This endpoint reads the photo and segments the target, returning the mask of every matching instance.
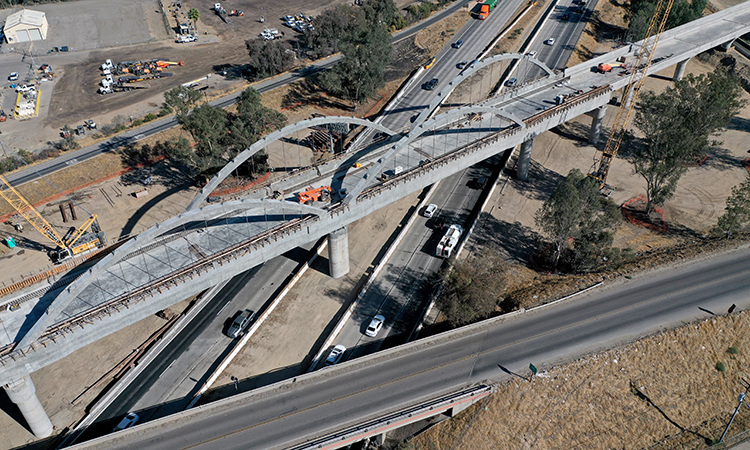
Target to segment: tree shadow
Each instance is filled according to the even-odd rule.
[[[696,166],[703,169],[713,168],[720,170],[728,170],[740,168],[744,168],[745,167],[743,159],[737,156],[732,154],[732,152],[727,149],[716,146],[713,146],[706,152],[707,160]]]
[[[301,107],[312,105],[322,108],[326,108],[339,109],[353,112],[356,108],[356,104],[325,94],[313,77],[311,77],[292,84],[284,96],[281,103],[282,109],[287,109],[294,110]]]
[[[727,129],[732,130],[750,132],[750,119],[742,117],[736,116],[732,118],[727,127]]]
[[[526,264],[531,256],[535,253],[540,236],[535,231],[519,222],[511,223],[497,219],[489,213],[482,213],[480,218],[482,225],[479,229],[475,230],[474,238],[477,242],[477,246],[484,248],[495,248],[504,253],[507,259],[523,264]]]

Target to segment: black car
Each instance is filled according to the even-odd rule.
[[[474,189],[484,190],[482,189],[484,189],[486,185],[488,180],[487,177],[480,177],[474,180],[473,179],[472,185]]]
[[[452,47],[456,49],[460,48],[463,44],[463,41],[461,40],[457,40],[456,42],[452,44]]]
[[[446,222],[445,218],[441,216],[439,216],[434,219],[432,223],[432,228],[436,230],[440,230],[445,226]]]
[[[427,82],[423,85],[423,89],[428,90],[432,90],[435,88],[439,81],[437,78],[434,78]]]

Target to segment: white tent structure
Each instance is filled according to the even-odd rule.
[[[45,12],[42,12],[24,9],[8,16],[3,29],[7,43],[17,43],[42,40],[47,38],[48,25]]]

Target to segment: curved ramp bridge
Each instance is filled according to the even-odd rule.
[[[425,107],[405,131],[392,130],[372,122],[350,117],[320,117],[290,125],[253,144],[222,170],[191,203],[184,213],[157,225],[119,247],[60,291],[48,292],[39,299],[23,303],[18,311],[2,313],[7,333],[6,341],[0,341],[0,379],[11,399],[18,405],[37,436],[48,436],[53,428],[36,396],[29,374],[66,356],[92,342],[302,244],[327,236],[331,241],[329,257],[333,274],[340,277],[349,269],[345,226],[384,206],[507,149],[521,145],[518,176],[525,180],[534,136],[586,113],[593,117],[590,140],[595,142],[612,92],[626,85],[628,80],[614,71],[606,74],[593,73],[590,67],[636,53],[641,46],[638,42],[559,73],[546,70],[544,76],[476,103],[442,111],[439,107],[457,85],[482,68],[510,58],[539,62],[524,55],[500,55],[478,62],[463,71]],[[663,33],[649,73],[657,72],[677,64],[675,75],[680,76],[688,59],[705,50],[728,43],[750,31],[750,1]],[[302,165],[302,150],[288,150],[305,130],[339,130],[363,125],[391,137],[363,148],[355,148],[315,166]],[[203,206],[211,191],[228,175],[265,148],[271,156],[274,174],[282,173],[272,184],[242,199]],[[275,192],[297,192],[308,186],[331,186],[336,193],[331,202],[303,205],[290,198],[273,199]],[[382,182],[381,173],[402,166],[401,173]],[[562,95],[565,100],[561,105],[555,100]]]

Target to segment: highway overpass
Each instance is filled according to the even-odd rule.
[[[102,337],[297,246],[327,235],[331,236],[331,264],[333,273],[344,274],[347,266],[346,225],[394,201],[506,149],[523,143],[522,160],[530,158],[533,137],[573,118],[596,110],[609,101],[612,92],[627,84],[627,78],[617,73],[595,74],[589,69],[599,62],[611,62],[620,56],[632,56],[641,46],[635,45],[621,48],[591,61],[531,82],[478,103],[457,108],[429,117],[451,90],[477,70],[508,58],[503,54],[477,63],[457,76],[416,119],[410,131],[404,135],[385,129],[392,137],[387,146],[353,151],[323,165],[298,172],[272,186],[284,191],[311,183],[349,190],[347,195],[331,204],[306,206],[288,200],[270,200],[271,189],[264,189],[245,199],[202,207],[203,203],[220,179],[258,151],[290,133],[296,133],[313,125],[359,123],[357,118],[331,117],[291,125],[259,141],[232,162],[200,194],[185,213],[150,229],[115,250],[62,291],[48,293],[38,301],[23,302],[16,311],[2,313],[9,336],[0,352],[0,379],[11,397],[33,423],[41,410],[28,374]],[[750,30],[750,4],[744,3],[663,34],[650,73],[678,64],[678,74],[687,59],[705,50],[728,42]],[[380,173],[399,166],[406,171],[386,181],[380,181]],[[565,104],[555,105],[555,98],[564,93]],[[594,124],[601,123],[602,116],[594,113]]]

